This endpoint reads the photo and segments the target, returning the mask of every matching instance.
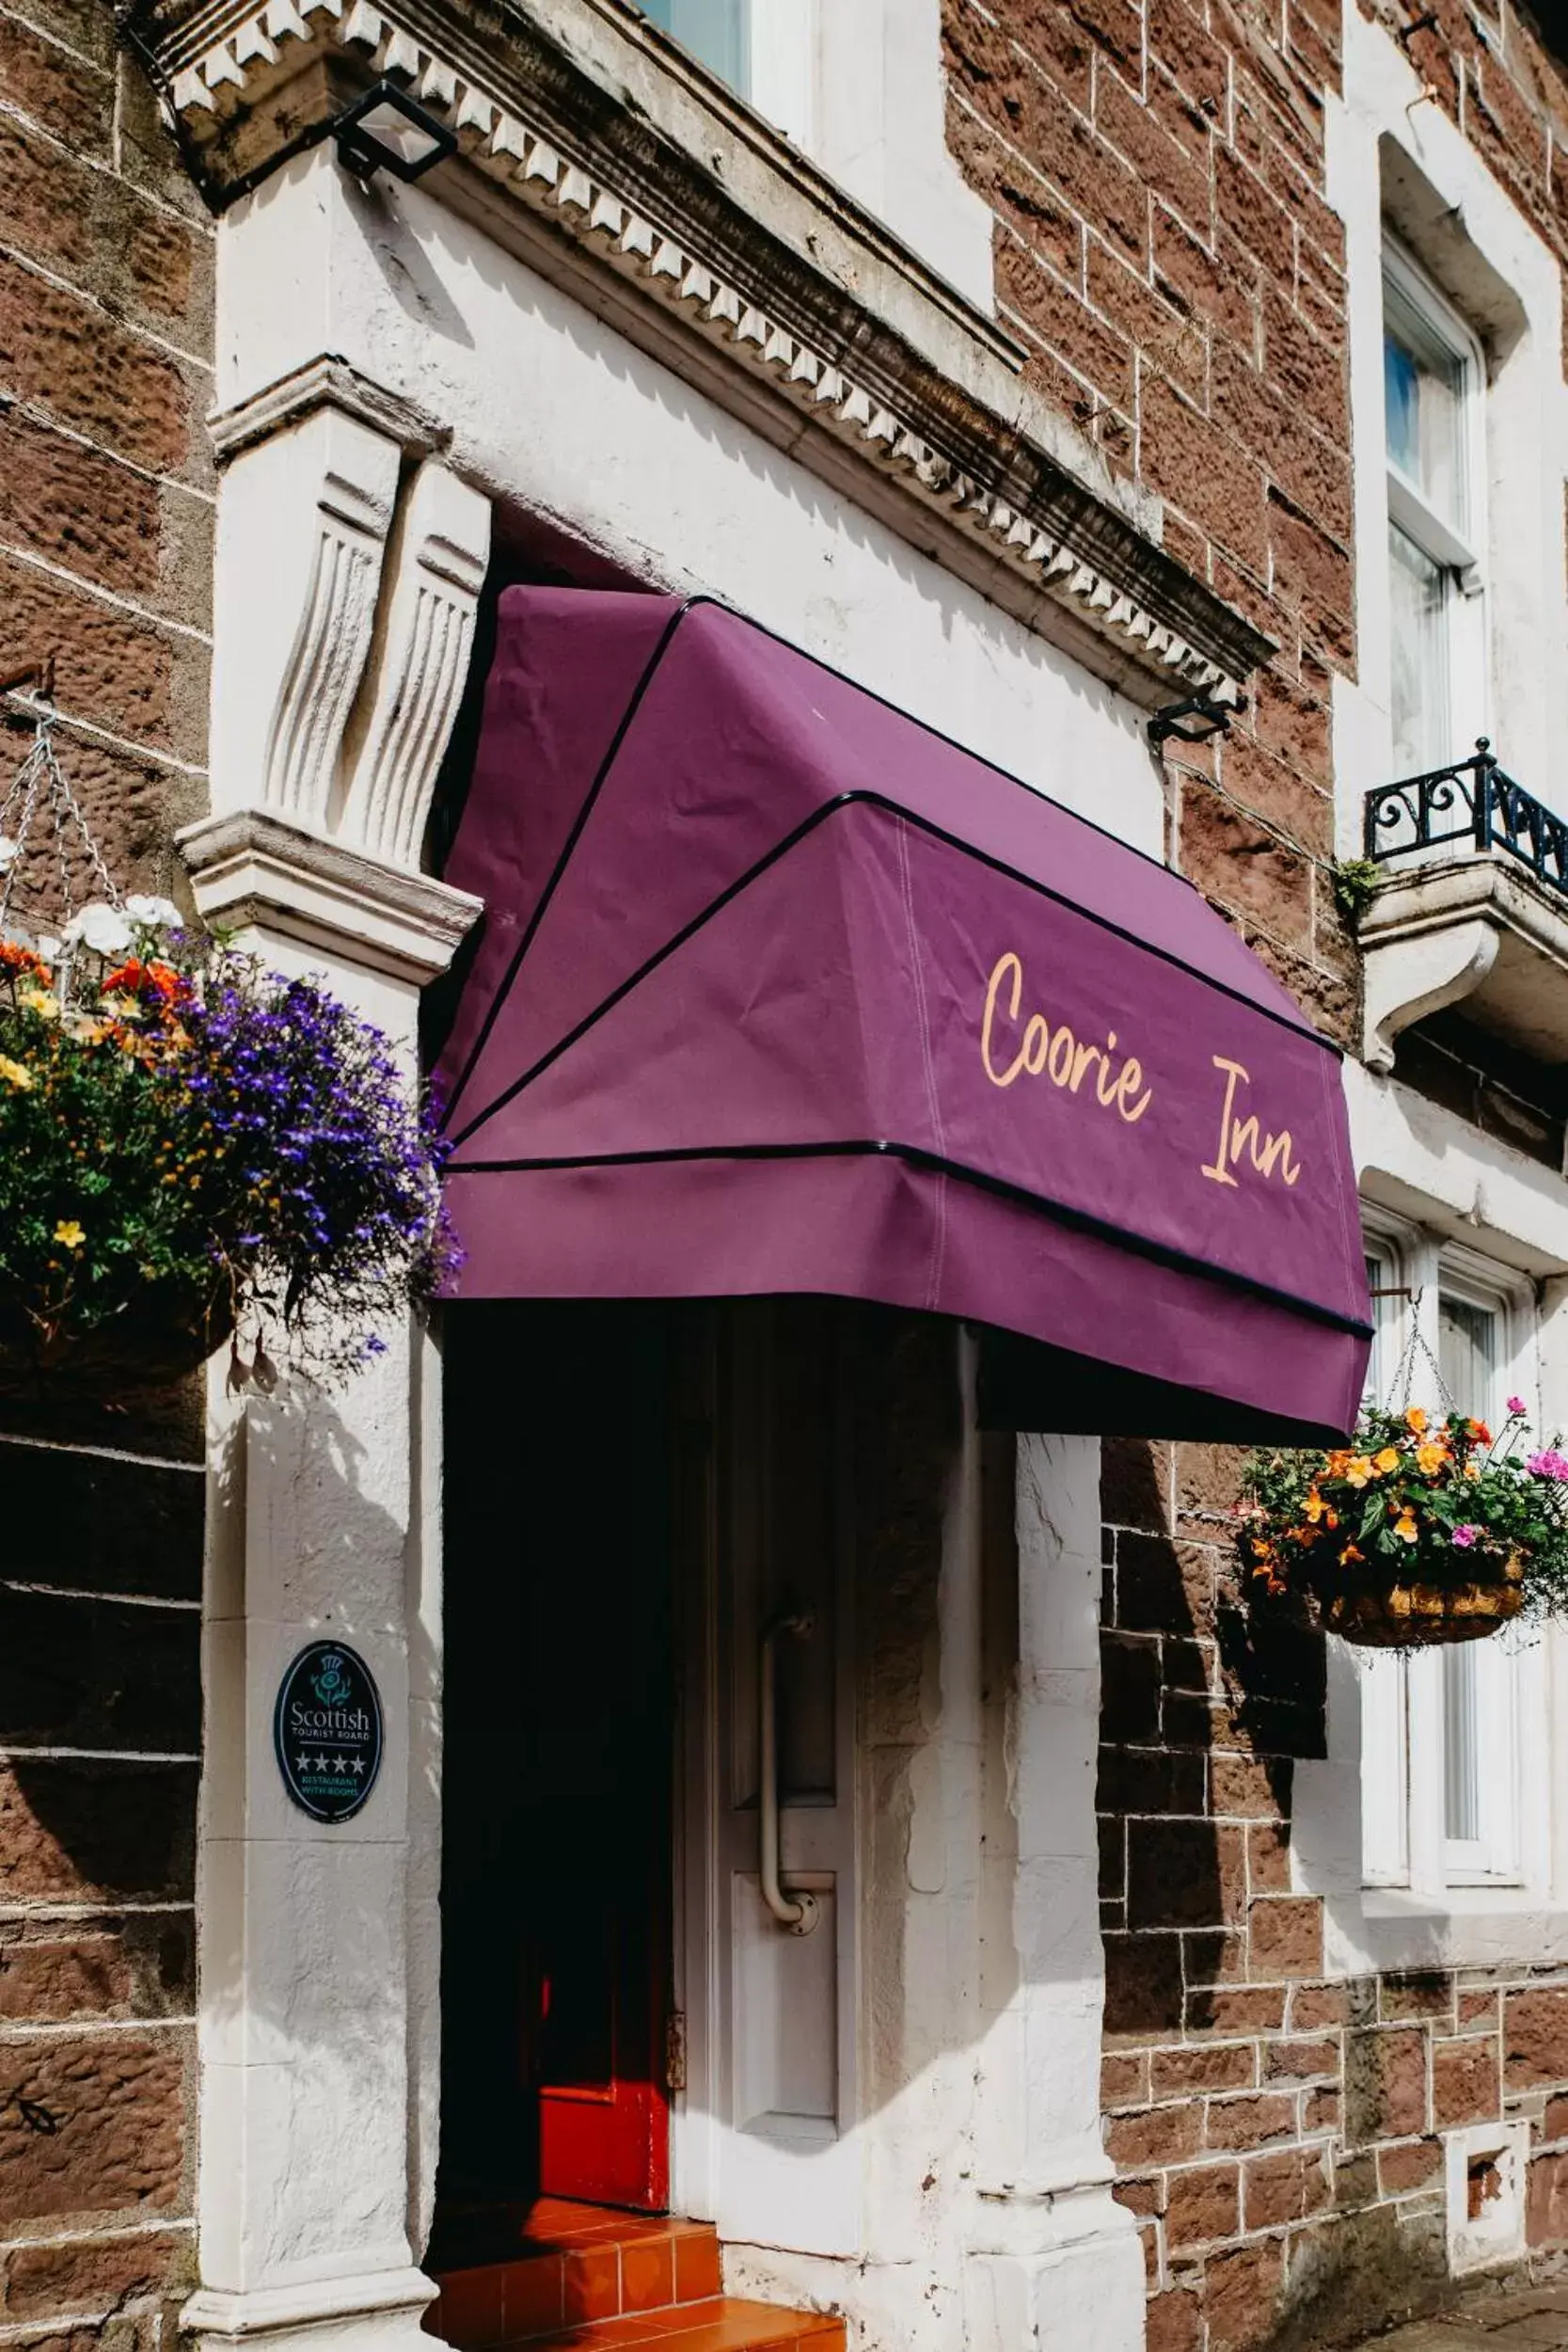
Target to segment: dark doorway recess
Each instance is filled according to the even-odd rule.
[[[442,2129],[438,2229],[546,2194],[659,2212],[668,2202],[666,2049],[671,1953],[675,1313],[656,1305],[507,1303],[452,1307],[445,1322],[445,1611],[442,1926]]]

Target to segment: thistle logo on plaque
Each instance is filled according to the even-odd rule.
[[[275,1713],[275,1748],[285,1786],[295,1804],[317,1820],[341,1823],[355,1815],[367,1801],[378,1774],[383,1752],[383,1715],[377,1688],[368,1667],[355,1651],[341,1643],[313,1642],[296,1656],[280,1684]]]

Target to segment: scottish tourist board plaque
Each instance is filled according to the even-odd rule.
[[[274,1725],[276,1754],[286,1788],[294,1804],[318,1821],[347,1821],[362,1807],[373,1788],[382,1759],[384,1730],[380,1697],[372,1674],[356,1651],[341,1643],[318,1641],[302,1649],[289,1668],[278,1691]]]

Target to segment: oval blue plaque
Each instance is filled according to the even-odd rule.
[[[292,1662],[279,1688],[274,1721],[275,1749],[286,1788],[295,1804],[317,1820],[341,1823],[355,1815],[367,1801],[381,1767],[384,1733],[382,1708],[373,1677],[356,1652],[341,1643],[319,1640],[304,1648]]]

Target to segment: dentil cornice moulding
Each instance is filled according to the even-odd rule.
[[[1111,477],[1096,451],[1020,382],[1018,350],[1002,332],[621,1],[397,0],[212,0],[197,9],[166,0],[144,12],[138,31],[183,137],[216,193],[254,177],[307,128],[382,75],[399,81],[458,133],[461,153],[422,185],[462,205],[466,176],[480,175],[492,231],[510,206],[547,235],[552,267],[601,306],[607,273],[624,289],[618,317],[657,327],[657,355],[675,366],[701,337],[703,382],[739,407],[784,406],[816,429],[795,442],[805,462],[829,470],[818,432],[845,457],[899,493],[894,518],[904,533],[964,572],[1147,705],[1201,690],[1224,701],[1273,649],[1268,639],[1160,548],[1158,502]]]

